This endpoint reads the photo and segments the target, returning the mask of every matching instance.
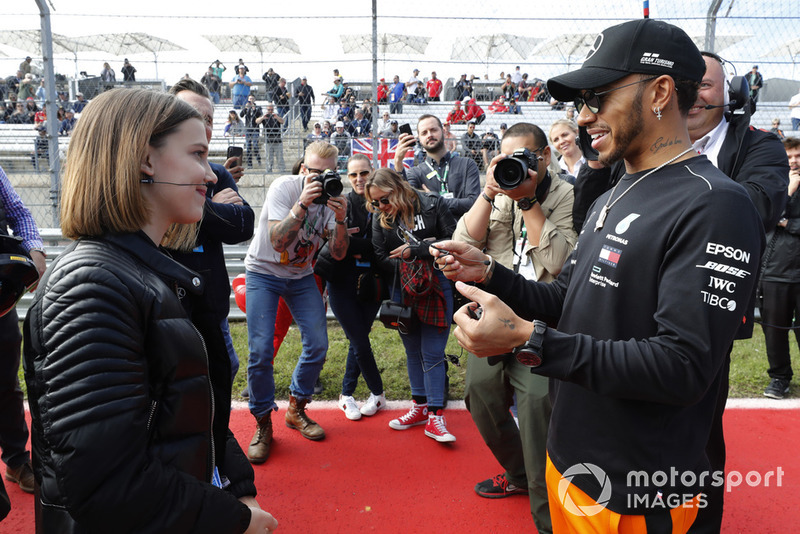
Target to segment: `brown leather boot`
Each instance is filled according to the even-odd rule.
[[[325,433],[321,426],[307,416],[304,409],[310,400],[297,400],[294,396],[290,396],[290,403],[285,418],[286,426],[293,429],[299,430],[302,436],[311,440],[320,440],[325,437]]]
[[[248,460],[254,464],[261,464],[265,462],[269,456],[271,443],[273,436],[273,430],[270,412],[260,418],[256,418],[257,428],[255,433],[248,448],[247,455]]]

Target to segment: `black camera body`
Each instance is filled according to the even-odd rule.
[[[494,178],[500,188],[507,190],[513,189],[517,187],[528,178],[528,170],[537,168],[538,159],[534,153],[523,147],[516,150],[509,156],[497,163],[494,172]]]
[[[326,169],[324,172],[316,176],[313,180],[322,184],[322,192],[320,196],[313,200],[313,203],[323,205],[327,204],[328,200],[333,197],[337,197],[341,195],[343,188],[342,182],[339,174],[335,170]]]

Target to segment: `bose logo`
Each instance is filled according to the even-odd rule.
[[[751,274],[750,272],[734,267],[712,261],[708,261],[703,265],[696,265],[697,268],[707,269],[725,274],[729,274],[738,278],[745,278]]]

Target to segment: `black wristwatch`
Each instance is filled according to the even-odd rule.
[[[537,202],[537,198],[535,197],[525,197],[517,201],[518,206],[522,211],[526,211],[532,208],[535,203]]]
[[[514,349],[512,353],[520,364],[533,368],[540,366],[543,361],[542,353],[543,339],[545,333],[547,329],[546,323],[540,320],[533,321],[534,327],[533,331],[528,341],[524,344]]]

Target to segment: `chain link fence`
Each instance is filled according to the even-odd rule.
[[[380,165],[391,159],[392,120],[413,125],[422,113],[431,113],[444,120],[456,101],[468,94],[485,110],[487,118],[477,129],[480,134],[520,121],[534,122],[545,130],[567,110],[551,103],[544,84],[549,77],[578,67],[597,33],[605,27],[643,15],[643,3],[630,1],[598,3],[580,0],[558,7],[490,5],[476,0],[446,1],[428,5],[395,5],[359,0],[341,6],[314,1],[293,5],[249,6],[242,15],[221,12],[219,4],[174,2],[149,5],[149,0],[130,6],[105,7],[91,12],[76,0],[49,14],[49,39],[43,39],[42,20],[33,2],[0,20],[0,91],[7,106],[0,125],[0,163],[42,227],[57,227],[58,169],[52,170],[51,158],[62,160],[68,147],[70,121],[79,116],[84,102],[111,88],[143,88],[162,91],[185,75],[201,81],[211,90],[216,104],[211,160],[222,162],[230,145],[243,147],[251,165],[240,185],[246,199],[258,209],[273,178],[290,170],[320,123],[320,134],[336,132],[339,120],[345,124],[360,142],[342,144],[343,151],[375,149]],[[675,0],[649,2],[649,15],[683,27],[702,49],[713,50],[727,60],[736,74],[745,75],[756,64],[764,80],[754,124],[769,129],[773,118],[779,118],[787,132],[790,127],[788,99],[800,89],[800,1]],[[236,100],[251,93],[264,113],[269,105],[286,120],[279,130],[280,147],[238,124],[246,107]],[[41,128],[44,113],[29,110],[28,96],[38,110],[50,83],[57,93],[51,108],[61,136]],[[52,42],[54,78],[47,80],[42,42]],[[514,98],[520,114],[506,112],[494,102],[502,95]],[[235,82],[240,61],[250,85]],[[31,122],[23,121],[16,110],[19,102]],[[510,94],[504,85],[510,75],[514,87]],[[460,137],[463,126],[453,126],[453,135]],[[404,85],[405,90],[391,89],[395,80]],[[282,154],[283,164],[267,157]]]

